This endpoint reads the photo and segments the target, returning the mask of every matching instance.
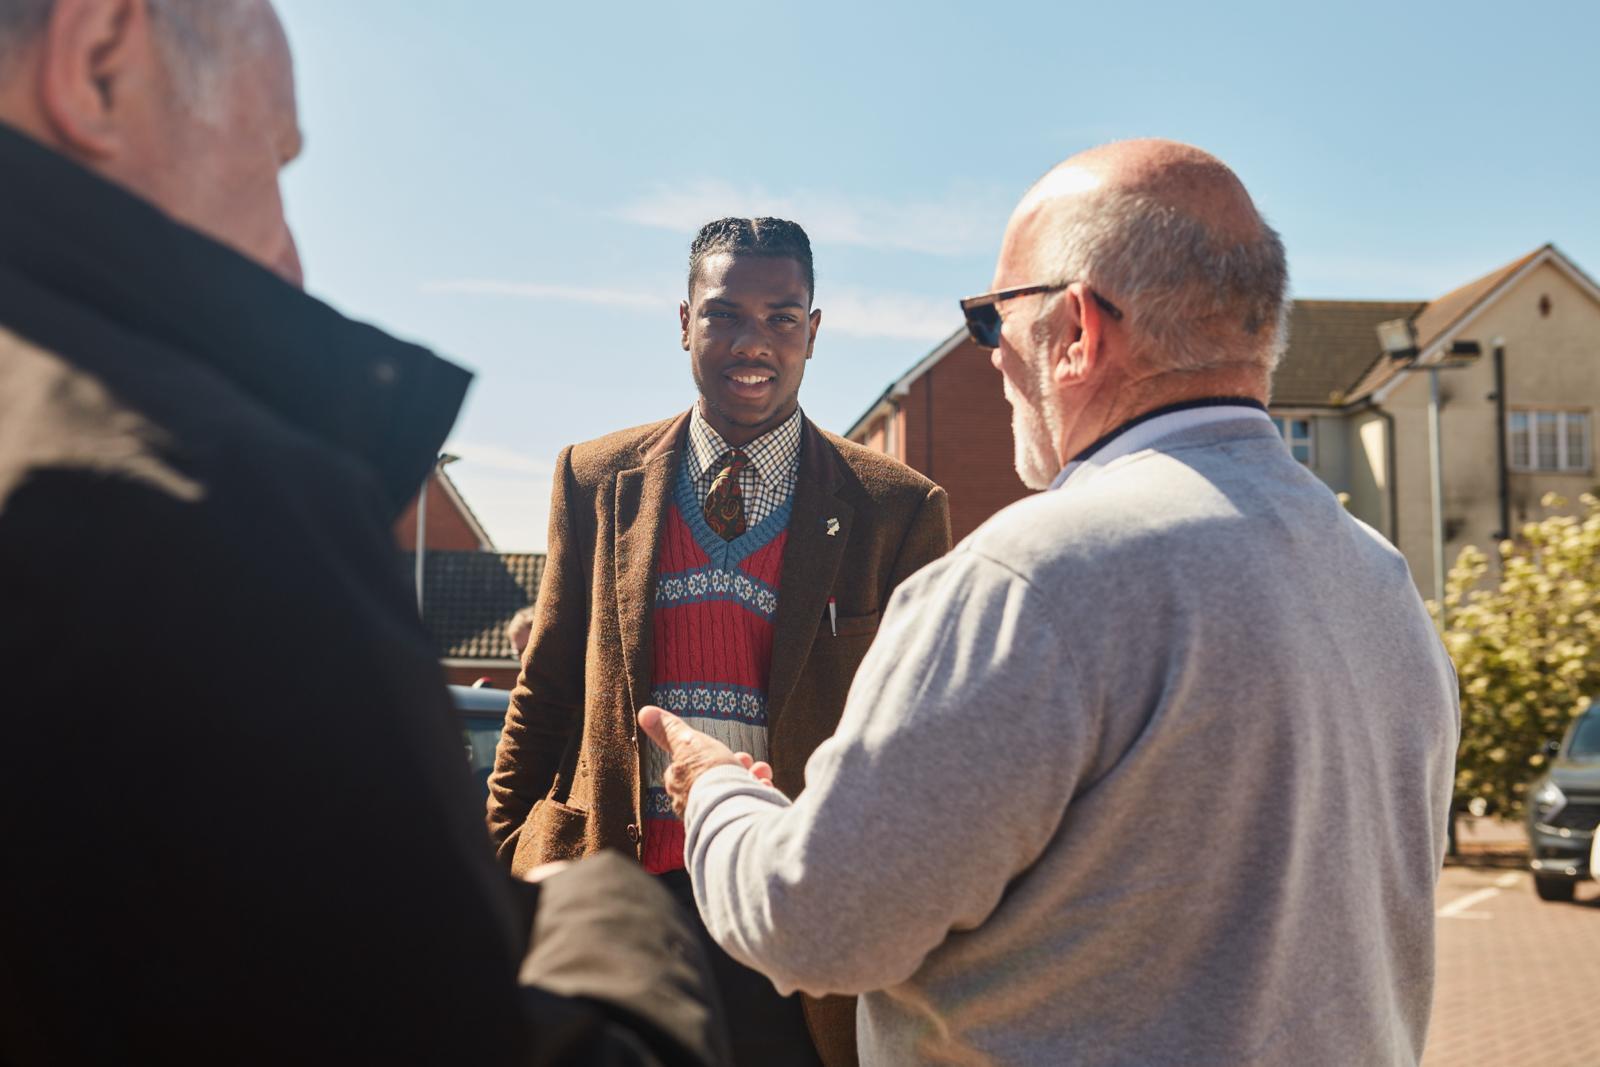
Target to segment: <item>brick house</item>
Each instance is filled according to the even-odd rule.
[[[506,625],[517,611],[535,601],[545,562],[543,553],[504,553],[496,551],[430,551],[425,564],[424,621],[435,639],[437,652],[449,683],[469,686],[482,677],[495,688],[511,688],[519,671],[519,655],[506,636]],[[401,554],[409,576],[414,554]]]
[[[1600,406],[1600,287],[1554,246],[1548,244],[1430,301],[1295,301],[1289,350],[1275,378],[1272,412],[1295,457],[1348,500],[1349,509],[1399,546],[1424,597],[1436,597],[1434,521],[1428,436],[1429,376],[1422,371],[1457,352],[1478,353],[1466,367],[1439,371],[1443,562],[1447,569],[1467,544],[1491,551],[1494,542],[1544,514],[1540,499],[1553,492],[1571,501],[1596,486],[1594,413]],[[1405,319],[1414,331],[1416,353],[1398,361],[1381,352],[1377,323]]]
[[[1470,543],[1487,549],[1500,534],[1542,514],[1542,495],[1553,491],[1571,500],[1596,486],[1595,412],[1600,406],[1600,287],[1551,244],[1434,299],[1425,301],[1295,300],[1291,314],[1290,345],[1275,378],[1271,412],[1292,454],[1348,500],[1349,509],[1400,547],[1424,596],[1435,596],[1433,516],[1427,424],[1428,375],[1417,373],[1463,347],[1481,354],[1469,367],[1441,372],[1441,453],[1446,563]],[[988,352],[973,343],[960,329],[886,390],[845,436],[886,452],[941,483],[949,493],[954,534],[959,539],[996,511],[1027,493],[1014,473],[1009,409]],[[1397,319],[1409,321],[1415,333],[1416,353],[1398,362],[1382,352],[1376,325]]]
[[[1003,395],[1000,375],[990,362],[991,352],[972,342],[963,326],[891,385],[844,435],[851,440],[885,452],[942,485],[949,495],[953,537],[959,541],[995,512],[1030,493],[1015,474],[1010,405]]]
[[[426,548],[430,551],[494,551],[492,540],[463,497],[459,489],[449,477],[445,468],[440,466],[429,477],[426,516]],[[414,497],[395,524],[394,529],[397,545],[402,551],[413,552],[416,546],[416,522],[418,498]]]
[[[426,513],[423,603],[423,619],[435,639],[437,653],[450,683],[468,685],[484,677],[496,688],[509,688],[515,681],[520,661],[504,631],[513,614],[534,601],[545,562],[543,553],[501,553],[442,466],[429,477]],[[415,498],[397,521],[393,529],[408,580],[415,580],[417,502]]]

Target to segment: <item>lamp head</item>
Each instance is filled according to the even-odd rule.
[[[1376,329],[1383,351],[1393,360],[1402,360],[1415,357],[1418,353],[1415,326],[1410,318],[1399,318],[1378,323]]]

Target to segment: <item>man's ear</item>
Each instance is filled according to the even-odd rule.
[[[681,334],[681,347],[686,351],[690,350],[689,328],[691,309],[688,301],[681,301],[679,307]]]
[[[1102,310],[1083,283],[1074,283],[1066,288],[1057,306],[1056,344],[1059,354],[1052,367],[1052,376],[1057,385],[1066,386],[1080,384],[1095,372],[1103,349],[1105,320]]]
[[[146,0],[57,0],[42,40],[37,84],[41,111],[53,134],[70,153],[93,161],[114,157],[124,147],[125,123],[131,91],[151,80],[156,65]]]
[[[808,360],[812,357],[817,335],[822,318],[821,309],[813,309],[809,314],[808,339],[806,354]]]

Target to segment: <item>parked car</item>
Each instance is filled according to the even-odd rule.
[[[1577,882],[1596,876],[1591,858],[1595,848],[1596,827],[1600,825],[1600,704],[1595,705],[1573,721],[1562,741],[1550,743],[1551,769],[1533,786],[1528,807],[1530,863],[1538,896],[1545,901],[1572,901]]]
[[[493,768],[496,748],[502,728],[510,694],[508,690],[491,688],[450,685],[449,689],[461,722],[464,745],[474,780],[482,784],[484,797],[488,795],[488,778]]]

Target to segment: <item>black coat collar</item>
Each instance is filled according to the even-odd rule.
[[[124,329],[203,364],[279,416],[330,445],[359,457],[373,469],[395,511],[411,498],[430,468],[459,410],[471,375],[420,347],[394,339],[376,328],[349,320],[242,255],[178,223],[147,202],[0,123],[0,268]],[[6,314],[0,322],[48,347],[51,338],[32,335],[27,314]]]

